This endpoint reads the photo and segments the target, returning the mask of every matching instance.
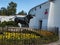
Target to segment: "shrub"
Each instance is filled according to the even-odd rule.
[[[14,27],[18,27],[19,26],[14,24],[16,23],[13,21],[7,21],[9,22],[3,21],[5,22],[0,23],[0,27],[10,26]]]

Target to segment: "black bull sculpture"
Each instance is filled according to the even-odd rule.
[[[16,24],[20,23],[22,26],[23,27],[29,27],[30,18],[31,20],[33,17],[33,15],[28,15],[25,17],[16,17],[14,20]]]

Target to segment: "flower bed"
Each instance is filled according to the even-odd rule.
[[[46,31],[40,30],[42,31],[30,31],[30,34],[29,31],[25,32],[27,31],[23,32],[25,31],[19,32],[4,32],[1,34],[0,35],[0,44],[3,45],[1,44],[6,45],[6,44],[9,45],[18,45],[16,44],[21,45],[30,45],[28,44],[33,45],[31,44],[37,45],[46,43],[50,43],[58,40],[58,36],[53,34],[53,33]],[[39,34],[41,35],[38,35]]]

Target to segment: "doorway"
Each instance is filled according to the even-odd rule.
[[[41,30],[42,28],[42,20],[39,21],[40,26],[39,26]]]

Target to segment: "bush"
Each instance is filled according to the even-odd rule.
[[[14,21],[7,21],[9,22],[3,21],[5,22],[0,23],[0,27],[10,26],[14,27],[18,27],[18,25],[16,25]]]

